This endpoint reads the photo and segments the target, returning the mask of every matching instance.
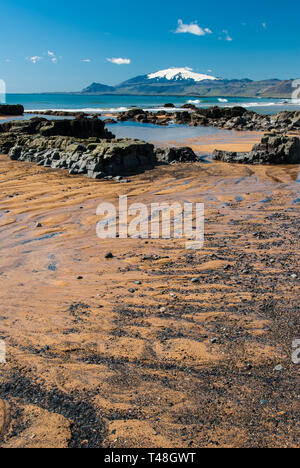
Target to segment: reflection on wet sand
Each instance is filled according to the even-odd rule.
[[[255,144],[261,141],[263,133],[257,132],[243,132],[223,130],[218,130],[218,133],[214,132],[205,134],[198,137],[186,138],[179,141],[174,140],[164,141],[162,145],[168,146],[172,145],[177,146],[187,146],[192,147],[195,153],[201,155],[212,154],[215,149],[220,150],[243,152],[249,152]],[[161,142],[154,141],[155,144],[159,144],[162,146]]]

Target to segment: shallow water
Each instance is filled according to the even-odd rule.
[[[230,144],[230,150],[243,151],[249,151],[255,143],[259,142],[261,137],[262,133],[258,132],[239,132],[235,130],[225,130],[212,127],[192,127],[185,125],[179,125],[172,123],[167,126],[163,126],[129,121],[130,122],[118,122],[115,124],[110,124],[106,125],[107,129],[113,133],[118,138],[132,138],[152,143],[159,146],[188,146],[192,147],[196,153],[201,155],[212,154],[214,149],[227,149]],[[7,122],[13,120],[28,120],[40,114],[26,114],[21,117],[10,117],[1,121],[1,123]],[[68,117],[46,116],[41,116],[50,120],[72,119],[74,117]]]

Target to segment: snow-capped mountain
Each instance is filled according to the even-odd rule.
[[[193,69],[185,67],[186,68],[171,68],[163,70],[147,75],[148,80],[154,80],[157,82],[166,81],[164,80],[171,81],[189,81],[200,82],[206,80],[212,80],[214,81],[219,79],[216,77],[204,74],[197,73],[193,71]]]
[[[233,97],[253,96],[254,97],[289,97],[292,91],[291,80],[286,81],[282,81],[275,79],[265,80],[256,82],[248,79],[243,79],[229,80],[195,72],[191,68],[183,67],[170,68],[132,78],[114,87],[109,87],[102,84],[94,83],[83,90],[83,94],[102,94],[147,95],[164,95],[169,96],[173,95],[198,96]]]
[[[214,83],[219,83],[220,79],[213,76],[194,72],[193,69],[185,67],[179,67],[175,68],[169,68],[145,75],[137,76],[122,83],[116,87],[117,93],[132,94],[186,94],[196,92],[196,90],[188,90],[186,89],[205,84],[209,87]]]

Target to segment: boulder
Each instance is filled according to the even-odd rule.
[[[21,105],[0,105],[0,115],[5,116],[19,116],[24,114],[24,107]]]
[[[40,128],[40,134],[45,137],[54,136],[67,136],[81,138],[83,139],[92,137],[96,137],[108,139],[114,138],[114,135],[105,129],[105,123],[96,117],[91,119],[81,116],[71,120],[61,120],[47,121],[44,126]]]
[[[213,154],[213,159],[225,162],[248,164],[296,164],[300,163],[300,141],[298,137],[291,137],[284,135],[268,134],[264,136],[259,144],[254,145],[253,149],[248,153],[241,153],[215,150]]]
[[[174,162],[194,162],[198,160],[196,155],[192,149],[188,147],[168,147],[166,148],[159,148],[155,149],[155,153],[157,162],[161,164],[166,164]]]
[[[187,103],[181,106],[182,109],[188,109],[196,111],[198,110],[198,107],[193,104],[189,103]]]
[[[106,118],[108,119],[104,119],[103,122],[106,124],[116,124],[117,122],[116,120],[111,118]]]

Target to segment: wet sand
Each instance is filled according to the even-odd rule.
[[[168,141],[163,144],[166,146],[187,146],[192,148],[194,152],[200,155],[205,155],[212,154],[215,149],[220,150],[242,152],[249,152],[255,144],[260,142],[264,134],[263,132],[254,132],[228,131],[224,130],[217,133],[219,134],[204,135],[199,138],[187,138],[179,142],[172,141]],[[162,146],[161,142],[153,142],[155,143]]]
[[[300,401],[297,392],[299,368],[291,362],[291,342],[300,337],[299,318],[299,166],[241,166],[216,162],[173,165],[159,168],[131,177],[128,184],[93,180],[10,160],[7,156],[0,156],[0,281],[1,287],[0,336],[7,344],[7,364],[0,364],[0,446],[8,447],[299,447],[296,424]],[[185,240],[101,240],[96,237],[96,206],[103,201],[116,202],[121,194],[128,194],[130,202],[182,201],[205,202],[206,235],[204,249],[194,252],[185,250]],[[104,259],[107,252],[113,252],[114,259]],[[281,371],[273,370],[279,363],[284,367]],[[193,277],[200,278],[198,283],[190,282]]]
[[[20,119],[20,116],[12,116],[6,115],[8,116],[0,116],[0,121],[4,120],[13,119]]]

